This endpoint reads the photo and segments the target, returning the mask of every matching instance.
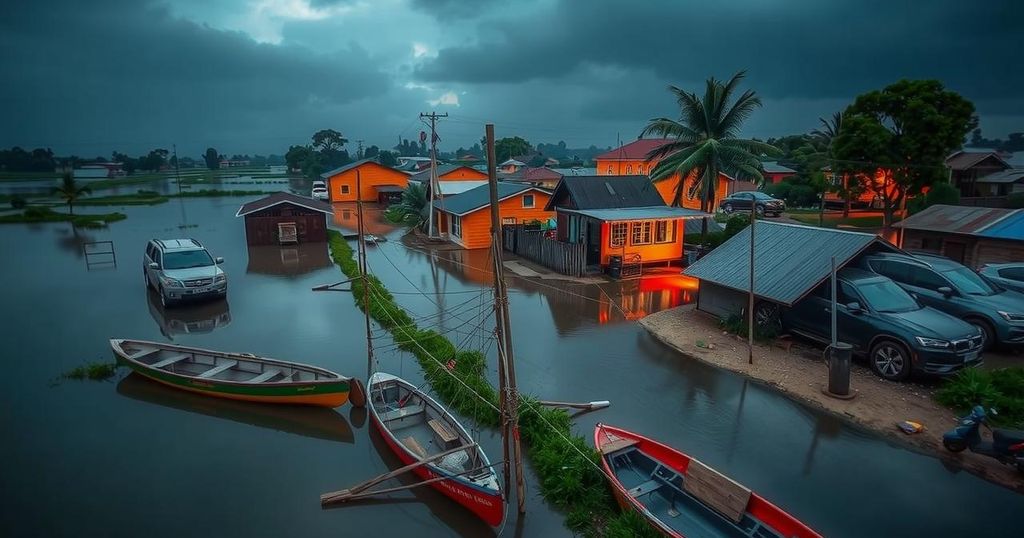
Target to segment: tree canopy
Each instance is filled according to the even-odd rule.
[[[315,133],[312,137],[313,145],[322,152],[329,152],[339,150],[349,141],[339,132],[332,129],[323,129]]]
[[[208,147],[205,152],[203,157],[207,168],[211,170],[215,170],[219,168],[220,156],[216,149],[212,147]]]

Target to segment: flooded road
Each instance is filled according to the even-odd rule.
[[[0,226],[0,246],[5,254],[0,271],[8,285],[1,314],[5,375],[0,382],[4,429],[5,483],[0,522],[11,535],[116,536],[245,535],[249,536],[330,535],[488,536],[495,532],[444,497],[424,488],[396,496],[401,502],[367,504],[321,511],[317,497],[400,466],[369,426],[366,415],[347,406],[336,410],[292,409],[227,402],[180,393],[130,376],[106,382],[53,381],[60,373],[88,361],[111,359],[107,338],[130,337],[245,352],[315,364],[350,375],[366,375],[363,317],[347,293],[310,292],[312,286],[344,280],[322,248],[246,248],[242,221],[233,217],[243,198],[179,200],[153,207],[110,208],[129,215],[106,230],[73,231],[65,224]],[[891,443],[738,377],[683,358],[655,341],[632,319],[694,299],[690,281],[670,277],[623,284],[581,285],[509,278],[510,300],[520,391],[549,399],[585,401],[608,398],[613,407],[576,418],[576,431],[588,439],[597,421],[633,429],[680,448],[766,496],[827,536],[1014,536],[1024,497]],[[435,326],[463,347],[494,352],[489,335],[490,277],[487,251],[455,251],[430,255],[402,245],[392,227],[373,221],[369,231],[393,240],[369,248],[369,266],[423,326]],[[229,281],[228,301],[166,310],[144,289],[140,261],[147,239],[194,236],[224,259]],[[535,478],[528,474],[529,514],[519,526],[512,515],[504,535],[567,536],[562,517],[542,503]],[[375,331],[379,367],[418,383],[422,380],[415,358],[395,350],[385,332]],[[87,266],[80,245],[95,240],[113,240],[119,264],[115,267]],[[496,460],[501,451],[492,431],[483,430],[480,442]],[[337,207],[335,226],[355,227],[352,208]]]

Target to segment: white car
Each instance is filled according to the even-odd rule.
[[[328,200],[329,196],[328,190],[324,187],[320,187],[314,186],[311,193],[311,197],[315,199],[322,200]]]

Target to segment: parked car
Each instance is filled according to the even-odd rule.
[[[1006,263],[1002,264],[990,264],[983,267],[980,271],[981,274],[999,286],[1009,290],[1020,292],[1024,292],[1024,263]]]
[[[143,259],[143,269],[146,286],[157,291],[162,305],[168,307],[183,301],[207,298],[224,298],[227,293],[227,276],[219,266],[224,261],[221,257],[213,258],[202,244],[194,239],[154,239],[148,242]]]
[[[311,197],[315,199],[322,200],[326,200],[330,197],[327,189],[322,187],[313,187],[311,193]]]
[[[1004,344],[1024,344],[1024,294],[1018,292],[997,288],[966,266],[944,257],[928,255],[875,254],[861,258],[861,267],[890,278],[925,304],[970,323],[981,330],[985,339],[984,346],[987,350],[997,343]]]
[[[765,193],[757,191],[745,191],[732,194],[725,198],[720,203],[720,208],[724,213],[729,214],[735,211],[745,211],[749,212],[752,204],[756,204],[755,211],[757,215],[779,216],[785,209],[785,202],[775,198]]]
[[[913,373],[948,375],[965,367],[981,364],[983,337],[977,327],[940,311],[921,304],[889,278],[856,268],[844,268],[837,273],[837,310],[836,314],[837,340],[851,345],[856,356],[867,357],[869,365],[880,377],[895,381],[904,380]],[[831,286],[827,281],[782,314],[782,325],[789,331],[822,343],[831,341]]]

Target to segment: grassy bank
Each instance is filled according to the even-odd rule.
[[[590,536],[658,536],[638,515],[632,512],[618,513],[603,475],[597,468],[599,457],[586,440],[571,433],[571,422],[565,411],[545,408],[524,397],[518,408],[522,440],[539,478],[541,491],[547,501],[566,513],[566,525],[575,532]],[[498,395],[485,377],[486,359],[479,351],[459,350],[449,339],[433,330],[420,329],[377,278],[371,275],[365,280],[353,280],[353,296],[360,308],[368,310],[372,318],[389,331],[399,348],[414,355],[436,394],[453,409],[484,425],[497,426]],[[329,230],[331,257],[349,279],[359,277],[359,270],[352,249],[339,232]],[[452,357],[457,361],[450,375],[443,365]],[[369,306],[363,300],[364,284],[370,287]],[[484,398],[490,405],[479,401],[466,386]]]
[[[101,228],[112,222],[124,220],[127,216],[118,212],[103,214],[80,214],[74,215],[67,213],[55,211],[44,207],[31,207],[20,213],[0,216],[0,224],[21,223],[66,222],[71,222],[74,226],[86,228]]]
[[[882,216],[878,215],[870,216],[853,216],[845,218],[830,215],[826,213],[823,223],[823,227],[835,228],[839,226],[861,228],[878,228],[882,226]],[[809,225],[817,226],[819,221],[818,214],[802,213],[797,213],[789,212],[790,218]]]
[[[237,196],[247,196],[267,194],[264,190],[233,190],[206,189],[195,191],[184,191],[179,194],[162,195],[153,191],[140,190],[135,194],[82,198],[75,205],[88,206],[133,205],[156,205],[168,202],[172,198],[226,197]]]
[[[975,368],[966,369],[947,381],[936,395],[936,400],[964,416],[976,405],[982,405],[986,410],[996,409],[998,414],[986,418],[995,425],[1017,428],[1024,427],[1024,368],[1015,367],[990,370],[982,370]]]

